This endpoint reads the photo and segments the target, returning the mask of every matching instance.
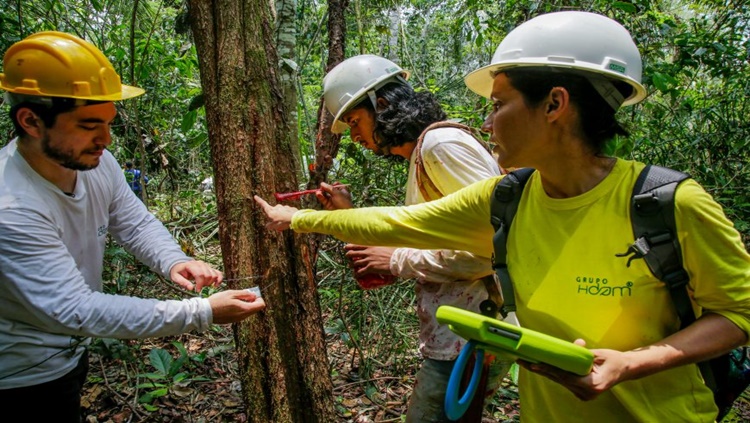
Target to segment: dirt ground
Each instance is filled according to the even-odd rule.
[[[188,335],[144,341],[117,342],[108,346],[97,345],[91,350],[89,380],[84,389],[82,403],[85,410],[87,423],[162,422],[246,422],[247,418],[241,401],[239,378],[230,329],[222,328],[207,335]],[[352,368],[352,351],[343,345],[338,336],[328,336],[329,359],[332,364],[332,374],[338,422],[366,423],[373,422],[401,422],[413,381],[413,374],[394,375],[380,369],[373,369],[370,379],[362,380],[358,375],[358,368]],[[148,362],[151,349],[165,349],[175,358],[180,355],[173,342],[182,344],[190,356],[208,351],[201,363],[193,362],[183,365],[182,371],[192,380],[172,384],[165,394],[146,403],[138,401],[145,393],[155,390],[137,370],[138,362]],[[507,379],[488,407],[485,422],[518,422],[518,405],[516,387]]]
[[[88,423],[163,422],[246,422],[247,418],[241,399],[238,369],[231,328],[227,326],[216,326],[213,330],[198,334],[187,334],[176,337],[133,341],[94,341],[89,354],[90,368],[88,382],[84,388],[82,403]],[[374,360],[367,379],[361,378],[354,350],[343,343],[340,336],[327,334],[327,346],[333,382],[337,423],[402,422],[418,361],[415,350],[412,359],[399,367],[409,370],[396,375],[391,367],[377,368],[378,362]],[[507,376],[500,389],[486,406],[484,422],[519,422],[519,409],[517,387]],[[750,390],[746,390],[723,423],[750,423]],[[158,374],[151,364],[152,349],[167,355],[174,368],[167,377]],[[176,363],[181,355],[187,358],[182,362]]]

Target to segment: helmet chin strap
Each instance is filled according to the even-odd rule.
[[[611,81],[606,78],[595,76],[586,75],[586,77],[595,89],[616,112],[626,99],[624,97]]]
[[[367,91],[367,94],[372,104],[374,110],[377,111],[377,99],[374,88],[371,90]]]
[[[373,109],[377,111],[378,109],[376,91],[383,86],[389,83],[396,81],[404,85],[408,84],[407,80],[399,74],[389,78],[372,87],[371,89],[366,92],[373,106]]]

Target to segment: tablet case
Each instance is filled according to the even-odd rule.
[[[498,354],[509,354],[533,363],[539,362],[548,364],[579,375],[585,375],[591,372],[594,357],[590,350],[578,345],[542,333],[512,325],[496,319],[451,306],[440,306],[436,313],[437,321],[443,324],[447,324],[452,331],[466,339],[476,341],[478,349],[482,349]]]

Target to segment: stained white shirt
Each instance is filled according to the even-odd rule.
[[[435,318],[436,309],[443,304],[478,312],[480,303],[488,297],[486,289],[480,278],[493,273],[490,260],[464,251],[444,250],[423,250],[407,248],[398,248],[391,257],[391,273],[403,278],[416,278],[416,304],[420,325],[420,351],[424,357],[439,360],[450,360],[455,359],[466,341],[449,330],[446,325],[440,325]],[[445,196],[475,182],[499,175],[500,171],[496,161],[479,142],[462,130],[450,127],[433,129],[426,133],[422,143],[422,158],[425,170],[433,183]],[[417,153],[416,148],[412,154],[406,188],[406,205],[426,202],[417,184],[415,159]]]

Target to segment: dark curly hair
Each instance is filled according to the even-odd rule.
[[[386,100],[388,105],[375,111],[371,102],[368,97],[352,109],[367,108],[375,113],[375,128],[374,132],[376,141],[381,148],[400,146],[411,141],[416,141],[424,130],[432,123],[446,120],[447,116],[434,95],[428,91],[417,92],[407,83],[391,82],[376,90],[376,97]]]
[[[567,71],[548,67],[526,67],[506,70],[500,72],[506,75],[511,85],[522,94],[527,105],[531,107],[537,106],[549,93],[553,87],[565,87],[569,93],[571,101],[577,108],[580,115],[580,130],[590,149],[597,155],[601,153],[607,141],[617,136],[628,136],[628,132],[620,125],[615,116],[615,111],[594,88],[585,76]],[[613,84],[627,98],[633,90],[627,83],[617,81]]]

